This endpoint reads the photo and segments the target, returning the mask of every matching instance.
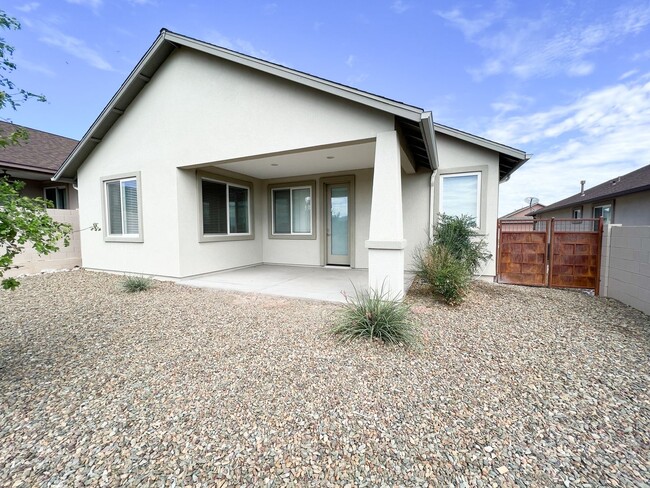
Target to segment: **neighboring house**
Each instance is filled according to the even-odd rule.
[[[55,176],[56,181],[78,181],[82,227],[100,222],[102,233],[82,233],[83,265],[87,268],[179,278],[263,263],[311,266],[333,265],[369,269],[369,286],[379,288],[384,283],[391,293],[403,293],[405,268],[411,268],[414,248],[426,241],[438,212],[474,215],[492,253],[496,254],[496,227],[499,184],[528,159],[525,152],[435,123],[427,111],[180,35],[164,29]],[[483,273],[493,276],[496,270],[492,260]]]
[[[11,134],[18,128],[25,129],[30,138],[17,145],[8,146],[0,149],[0,176],[7,175],[14,179],[22,180],[25,184],[22,195],[32,197],[41,197],[52,201],[54,209],[78,209],[77,191],[71,183],[61,182],[54,183],[51,179],[77,144],[76,140],[45,132],[0,121],[0,134]]]
[[[499,220],[528,219],[534,219],[529,214],[545,208],[545,205],[538,203],[531,206],[526,206],[503,216],[499,218]]]
[[[542,209],[546,206],[538,203],[531,206],[530,205],[514,211],[504,216],[499,218],[501,230],[510,231],[520,231],[533,230],[534,228],[533,217],[528,215],[532,211]],[[517,222],[507,222],[510,221],[516,221]]]
[[[45,255],[40,255],[31,246],[27,246],[12,262],[15,267],[4,273],[5,278],[42,272],[47,270],[68,269],[81,265],[81,255],[79,234],[78,194],[72,182],[53,182],[52,178],[77,144],[75,140],[34,129],[20,126],[28,132],[29,138],[19,144],[0,148],[0,178],[4,175],[10,178],[23,181],[26,185],[21,192],[22,196],[46,198],[52,202],[53,208],[47,208],[48,215],[58,222],[70,224],[73,230],[70,236],[70,244],[67,248],[59,241],[59,251]],[[0,133],[7,135],[14,132],[19,126],[12,124],[0,121]]]
[[[617,224],[637,226],[650,225],[650,165],[649,165],[580,192],[570,197],[552,204],[542,209],[529,213],[537,219],[560,218],[598,218],[602,216],[605,224]]]

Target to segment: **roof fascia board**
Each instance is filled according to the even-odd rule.
[[[50,174],[54,174],[55,170],[39,167],[25,165],[18,163],[13,163],[4,161],[0,161],[0,166],[19,170],[23,171],[27,171],[37,173]]]
[[[185,37],[168,31],[163,31],[164,38],[176,44],[184,46],[261,71],[313,88],[383,111],[414,121],[419,122],[422,110],[418,108],[359,91],[336,83],[288,68],[228,50],[197,40]]]
[[[425,112],[421,114],[420,124],[427,152],[431,165],[431,169],[435,171],[439,168],[439,163],[435,133],[433,118],[431,112]]]
[[[121,86],[91,126],[53,177],[51,181],[59,181],[67,169],[77,157],[83,147],[90,143],[98,144],[92,140],[93,134],[97,127],[101,125],[108,113],[115,109],[118,113],[123,111],[114,107],[122,96],[128,89],[134,79],[138,78],[142,69],[159,49],[165,41],[163,32],[157,38],[149,49],[141,59]]]
[[[446,126],[435,123],[434,125],[436,131],[489,149],[518,159],[524,160],[522,163],[529,159],[528,155],[523,151],[492,141]]]

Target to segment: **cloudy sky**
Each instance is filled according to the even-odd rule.
[[[15,112],[5,110],[0,116],[23,125],[80,139],[147,49],[162,27],[433,111],[434,120],[532,153],[532,159],[500,188],[500,214],[525,206],[524,198],[535,195],[546,205],[579,191],[579,180],[587,179],[587,188],[650,163],[650,1],[604,0],[491,1],[395,0],[266,1],[212,0],[179,2],[174,0],[43,0],[4,2],[2,8],[21,22],[22,30],[2,33],[7,42],[15,46],[14,59],[18,67],[11,78],[19,87],[47,95],[47,103],[26,103]],[[190,79],[183,89],[192,90]]]

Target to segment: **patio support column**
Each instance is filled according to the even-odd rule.
[[[387,291],[391,297],[403,298],[404,293],[404,250],[406,243],[403,237],[403,226],[400,149],[398,134],[395,130],[377,134],[372,192],[369,239],[364,243],[368,250],[369,270],[369,289]]]

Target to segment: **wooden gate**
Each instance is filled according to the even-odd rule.
[[[541,220],[504,220],[498,222],[497,281],[501,283],[549,287],[594,289],[597,295],[599,290],[601,242],[603,228],[602,219],[545,219]]]

